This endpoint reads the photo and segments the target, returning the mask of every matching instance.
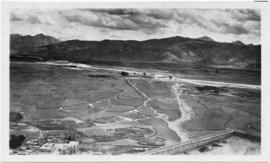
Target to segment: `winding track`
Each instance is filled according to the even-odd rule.
[[[191,117],[194,117],[194,113],[192,109],[184,100],[180,98],[180,90],[181,88],[179,83],[177,83],[171,87],[176,97],[178,104],[179,109],[181,113],[181,118],[180,118],[173,122],[176,123],[173,125],[178,127],[178,135],[180,135],[182,141],[186,141],[192,138],[188,133],[189,132],[184,129],[183,129],[182,125],[184,122],[189,120],[193,118]]]
[[[181,113],[181,118],[178,119],[174,121],[170,121],[168,120],[169,118],[167,115],[159,113],[154,109],[152,107],[148,107],[147,104],[151,99],[142,91],[134,85],[126,78],[125,77],[126,82],[133,88],[142,96],[146,99],[145,100],[143,104],[144,107],[153,110],[157,117],[162,119],[168,124],[168,128],[169,128],[176,133],[181,140],[182,141],[186,141],[190,139],[191,137],[186,130],[185,130],[181,127],[182,123],[186,121],[191,119],[194,115],[192,108],[190,108],[181,98],[180,100],[179,93],[180,85],[177,83],[171,87],[176,97],[178,103],[179,109]]]

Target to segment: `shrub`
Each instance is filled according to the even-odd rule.
[[[121,74],[123,76],[128,76],[130,74],[128,72],[122,71]]]
[[[11,135],[10,138],[9,145],[11,149],[15,149],[21,146],[23,143],[25,139],[25,136],[23,135]]]
[[[201,147],[199,150],[201,153],[210,151],[208,147],[206,145],[205,147]]]
[[[14,122],[17,123],[23,119],[23,117],[20,113],[16,112],[10,112],[10,122]]]

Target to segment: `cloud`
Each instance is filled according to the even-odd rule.
[[[14,13],[11,13],[10,20],[13,21],[21,21],[25,19],[20,16]]]
[[[115,10],[77,10],[73,12],[68,11],[64,12],[60,12],[66,20],[73,23],[78,23],[84,25],[110,29],[115,30],[123,30],[140,31],[149,34],[154,33],[160,29],[166,27],[166,25],[159,21],[147,16],[143,13],[140,13],[139,11],[132,9],[128,10],[119,9]]]
[[[242,22],[245,21],[260,21],[261,19],[260,12],[257,10],[247,9],[245,10],[239,10],[233,11],[232,16],[232,18],[237,19],[237,20]]]
[[[52,9],[18,9],[11,11],[11,29],[13,33],[32,34],[36,34],[40,32],[54,36],[63,39],[75,39],[98,40],[106,39],[143,40],[147,39],[169,37],[178,35],[186,37],[194,37],[209,36],[218,41],[230,42],[231,41],[240,40],[246,43],[258,43],[260,40],[260,11],[251,9],[147,9],[143,8],[141,9],[64,9],[60,10]]]
[[[90,12],[102,13],[106,13],[110,15],[118,15],[122,16],[127,15],[133,16],[141,14],[138,10],[134,9],[85,9]]]
[[[249,34],[251,31],[246,28],[243,24],[237,23],[233,23],[221,22],[213,21],[216,26],[220,29],[219,31],[220,33],[229,34],[241,35],[244,34]]]
[[[11,13],[10,20],[13,21],[25,21],[32,24],[36,24],[41,23],[41,22],[38,17],[27,13],[22,13],[18,12],[20,13],[13,13],[15,12]]]
[[[137,27],[136,24],[135,24],[129,20],[124,20],[120,18],[122,17],[111,15],[109,15],[102,13],[97,14],[83,11],[79,11],[71,12],[68,11],[60,13],[62,14],[62,15],[68,22],[80,24],[84,25],[97,27],[104,28],[114,29],[119,30],[136,30]]]
[[[237,24],[235,25],[230,25],[226,24],[225,26],[224,24],[224,29],[223,31],[225,34],[228,33],[239,35],[244,34],[249,34],[247,33],[251,32],[242,25]]]

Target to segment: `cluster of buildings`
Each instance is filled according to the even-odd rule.
[[[47,143],[40,147],[39,150],[39,151],[44,152],[63,155],[69,154],[68,155],[76,154],[79,150],[78,151],[79,142],[77,141],[71,141],[67,143]]]
[[[48,154],[68,155],[69,155],[78,153],[79,149],[79,142],[77,141],[73,141],[63,140],[56,138],[52,136],[48,136],[50,137],[45,138],[28,140],[28,141],[24,143],[21,147],[17,148],[18,149],[11,150],[10,154],[24,155],[39,154],[43,154],[41,153]]]

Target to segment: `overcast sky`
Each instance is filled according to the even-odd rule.
[[[160,38],[176,36],[181,36],[195,38],[203,36],[208,36],[217,41],[228,42],[239,40],[247,44],[249,43],[260,44],[260,10],[242,9],[192,9],[67,9],[63,10],[33,9],[17,9],[12,11],[10,17],[11,23],[10,28],[12,33],[18,33],[24,35],[33,35],[41,33],[55,37],[62,40],[78,39],[83,40],[97,40],[110,39],[133,40],[144,40],[154,38]]]

